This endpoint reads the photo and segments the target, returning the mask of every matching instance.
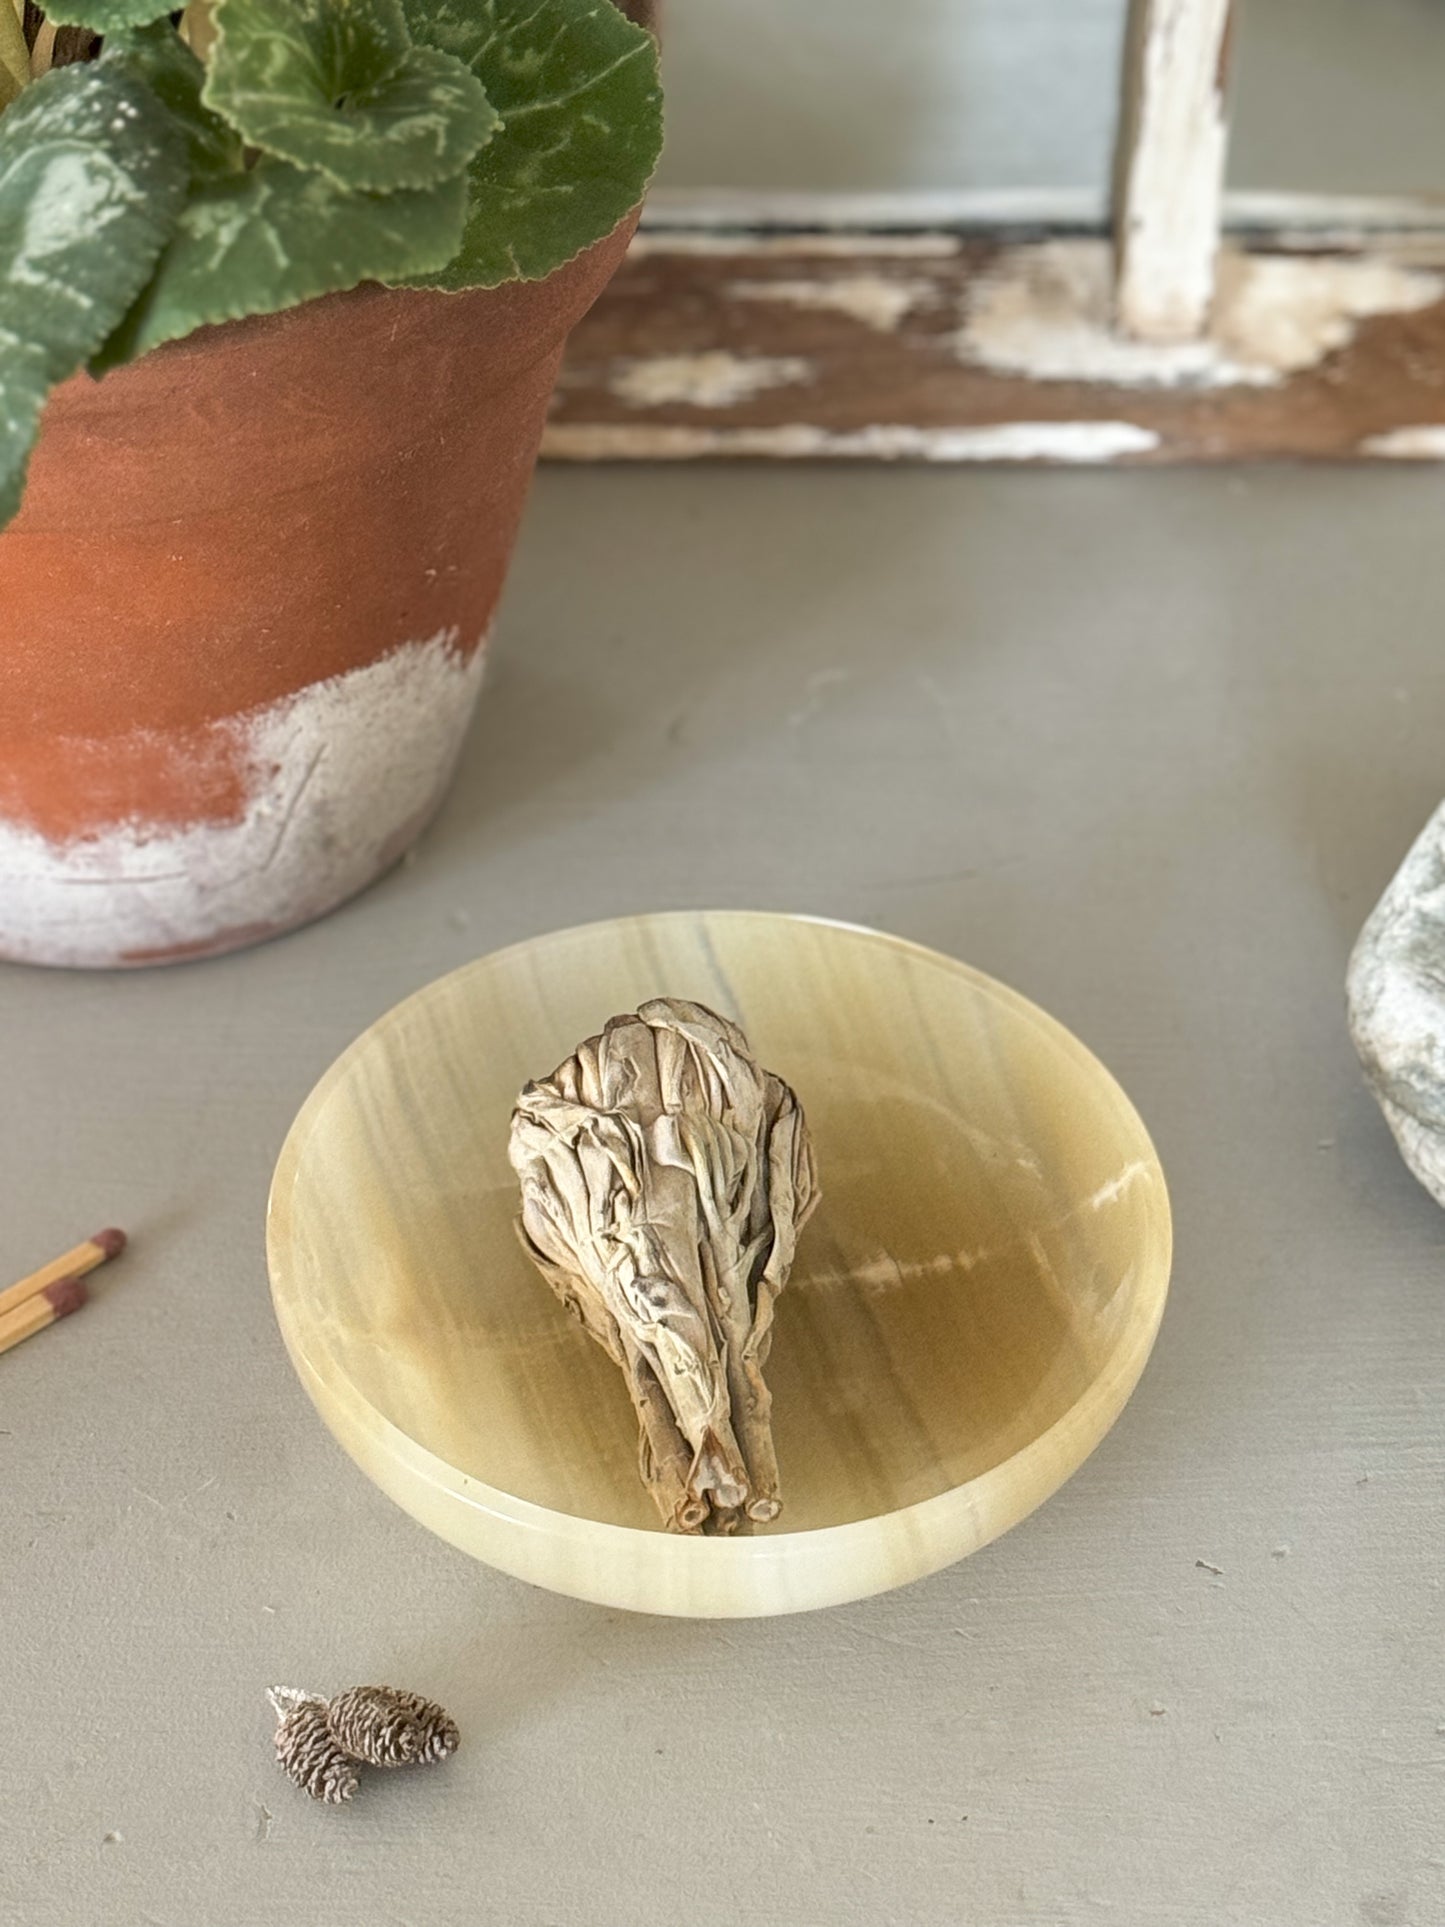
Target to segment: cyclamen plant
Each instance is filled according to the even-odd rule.
[[[661,101],[654,39],[605,0],[194,0],[178,13],[153,0],[56,0],[45,8],[0,0],[0,527],[15,514],[48,391],[83,367],[98,375],[207,324],[274,312],[366,282],[455,292],[544,277],[604,235],[640,200],[661,148]],[[34,77],[49,56],[70,62]]]

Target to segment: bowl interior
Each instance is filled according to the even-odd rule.
[[[696,999],[738,1018],[762,1061],[798,1090],[814,1134],[823,1196],[780,1304],[769,1367],[785,1512],[760,1540],[871,1519],[936,1498],[1007,1464],[1094,1401],[1110,1405],[1015,1509],[1021,1517],[1087,1453],[1124,1401],[1151,1343],[1168,1279],[1169,1215],[1161,1172],[1137,1114],[1104,1068],[1062,1028],[1014,993],[952,961],[878,934],[785,916],[686,912],[565,931],[485,958],[430,986],[385,1016],[327,1074],[292,1129],[272,1194],[271,1261],[278,1316],[310,1391],[345,1439],[332,1400],[453,1472],[463,1493],[472,1485],[575,1518],[662,1534],[636,1473],[637,1431],[619,1371],[565,1315],[515,1239],[516,1184],[506,1154],[510,1110],[525,1079],[546,1073],[610,1016],[661,992]]]

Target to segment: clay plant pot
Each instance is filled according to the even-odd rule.
[[[133,965],[210,955],[267,937],[321,915],[374,879],[418,836],[445,792],[479,687],[485,651],[567,333],[601,291],[626,249],[630,222],[545,281],[459,295],[364,288],[272,316],[203,330],[97,382],[80,375],[51,397],[20,515],[0,537],[0,957],[40,964]]]

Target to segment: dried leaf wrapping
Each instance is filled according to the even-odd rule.
[[[513,1118],[509,1155],[522,1183],[521,1242],[560,1297],[623,1371],[641,1427],[640,1472],[670,1529],[687,1532],[728,1532],[776,1517],[781,1506],[764,1367],[771,1342],[774,1303],[789,1275],[799,1233],[819,1198],[807,1125],[795,1095],[781,1079],[759,1068],[738,1026],[696,1003],[660,998],[610,1023],[547,1078],[524,1088]]]

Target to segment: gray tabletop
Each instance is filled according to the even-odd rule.
[[[317,928],[228,961],[120,977],[0,971],[0,1243],[9,1275],[108,1220],[130,1227],[135,1246],[87,1313],[0,1364],[0,1917],[8,1927],[311,1927],[504,1921],[523,1927],[939,1922],[1435,1927],[1445,1915],[1441,1570],[1445,1218],[1406,1174],[1358,1077],[1341,1021],[1341,976],[1352,933],[1443,787],[1445,479],[1422,473],[1001,474],[701,472],[545,475],[533,506],[489,690],[452,803],[411,863]],[[553,926],[644,906],[792,907],[875,923],[961,955],[1038,997],[1103,1054],[1143,1108],[1172,1179],[1179,1235],[1174,1291],[1155,1358],[1116,1432],[1050,1506],[974,1560],[898,1594],[816,1616],[718,1626],[621,1616],[530,1590],[451,1551],[389,1505],[328,1439],[291,1373],[270,1315],[261,1248],[263,1197],[278,1144],[307,1086],[360,1027],[419,983],[488,948]],[[438,1774],[374,1781],[350,1810],[312,1809],[269,1760],[268,1683],[415,1685],[452,1706],[467,1744]]]
[[[1438,1927],[1445,1915],[1445,1486],[1445,1218],[1407,1175],[1359,1078],[1342,1025],[1341,977],[1353,933],[1445,785],[1445,475],[1410,473],[991,474],[701,470],[545,475],[533,504],[482,710],[451,804],[411,861],[328,923],[247,955],[164,973],[93,977],[0,969],[0,1283],[106,1221],[127,1225],[135,1247],[83,1316],[0,1360],[0,1922],[5,1927],[737,1927],[1089,1927]],[[715,1625],[626,1617],[533,1591],[453,1553],[389,1505],[328,1439],[289,1368],[269,1310],[261,1243],[266,1182],[284,1131],[311,1082],[361,1027],[422,982],[501,943],[592,916],[685,905],[784,907],[867,921],[961,955],[1042,1001],[1106,1057],[1144,1111],[1171,1177],[1179,1238],[1174,1290],[1155,1358],[1115,1433],[1044,1511],[970,1562],[900,1593],[817,1616]],[[1108,143],[1098,99],[1118,49],[1114,0],[955,0],[971,35],[954,73],[1004,88],[956,113],[935,79],[947,8],[916,0],[927,59],[873,58],[869,0],[836,0],[837,42],[774,35],[808,85],[831,83],[838,111],[804,115],[805,143],[780,149],[765,109],[780,67],[737,36],[776,11],[805,36],[813,0],[733,0],[732,16],[675,0],[673,178],[863,185],[1096,176]],[[1242,177],[1251,184],[1389,188],[1445,179],[1436,107],[1445,15],[1407,0],[1259,0],[1241,43]],[[436,1693],[463,1725],[464,1749],[436,1774],[374,1779],[351,1809],[313,1809],[275,1770],[264,1688],[380,1678]]]

